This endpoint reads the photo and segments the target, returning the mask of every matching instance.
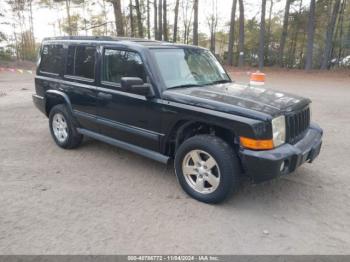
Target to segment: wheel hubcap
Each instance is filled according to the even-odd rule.
[[[183,174],[187,183],[191,188],[200,193],[206,194],[214,192],[220,184],[220,172],[219,167],[215,159],[208,153],[204,151],[200,150],[193,150],[185,155],[182,165]]]
[[[67,123],[65,118],[62,114],[58,113],[53,116],[52,125],[53,131],[55,136],[58,141],[62,143],[63,142],[67,139],[68,135],[68,130]]]

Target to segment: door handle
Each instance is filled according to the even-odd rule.
[[[112,94],[104,93],[105,92],[100,92],[97,94],[98,98],[99,98],[103,100],[112,100]]]

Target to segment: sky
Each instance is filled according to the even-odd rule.
[[[60,10],[41,7],[35,5],[33,9],[34,15],[34,34],[37,41],[41,41],[45,37],[55,36],[59,35],[57,21],[57,17],[64,18],[66,15],[65,10],[65,6],[61,5]],[[218,29],[221,30],[228,31],[228,27],[227,25],[230,19],[230,15],[232,2],[231,0],[217,0],[218,5],[217,10],[219,19],[218,24]],[[213,3],[214,0],[199,0],[199,31],[203,33],[209,34],[209,30],[207,22],[207,18],[212,11]],[[259,20],[261,7],[260,6],[262,1],[244,0],[245,10],[245,14],[248,19],[256,16]],[[281,15],[283,12],[285,0],[274,0],[273,13]],[[168,0],[168,15],[169,23],[173,25],[174,13],[173,15],[174,0]],[[101,12],[101,8],[98,3],[93,5],[89,5],[92,14],[97,14]],[[113,23],[114,19],[112,6],[108,3],[108,20]],[[9,34],[11,33],[13,29],[11,25],[0,25],[2,30]],[[11,16],[9,11],[6,12],[4,18],[0,18],[0,22],[11,22]],[[73,6],[71,14],[78,13],[81,15],[81,8],[74,8]],[[4,0],[0,0],[0,6],[7,11],[8,9]],[[129,1],[125,0],[122,1],[124,9]],[[267,13],[270,5],[270,0],[267,0]],[[238,3],[237,5],[236,17],[238,17]],[[178,15],[182,15],[181,7]],[[153,19],[151,19],[151,27],[153,23]],[[89,1],[93,3],[97,1]]]

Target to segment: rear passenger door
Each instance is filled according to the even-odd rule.
[[[139,53],[126,49],[120,49],[112,47],[105,47],[102,52],[101,73],[101,84],[98,90],[98,104],[97,109],[98,121],[101,127],[100,132],[107,136],[139,146],[155,151],[159,151],[159,142],[162,135],[160,132],[161,124],[161,117],[160,108],[154,99],[148,99],[144,96],[127,92],[122,90],[120,83],[122,77],[140,77],[145,83],[149,81],[142,59]]]
[[[82,127],[94,131],[98,131],[98,126],[96,122],[96,107],[97,103],[96,96],[96,82],[97,62],[96,64],[97,56],[97,50],[96,46],[84,45],[78,44],[80,45],[69,45],[67,51],[66,68],[64,76],[64,83],[62,87],[65,89],[65,93],[68,95],[72,105],[73,112],[79,123]]]

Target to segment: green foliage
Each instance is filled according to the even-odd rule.
[[[73,35],[78,35],[81,28],[82,19],[81,18],[79,14],[75,14],[70,16],[70,26],[69,23],[68,18],[65,18],[62,23],[62,31],[69,35],[70,33]],[[84,28],[83,26],[82,28]]]
[[[91,28],[92,34],[92,35],[96,36],[100,36],[105,35],[105,29],[104,25],[105,21],[103,16],[101,15],[93,15],[92,17],[91,15],[91,20],[89,21],[91,25],[92,29]]]
[[[256,66],[258,61],[258,55],[257,57],[258,52],[259,40],[258,38],[259,34],[259,22],[254,18],[245,22],[245,55],[245,60],[253,66]]]
[[[285,51],[284,56],[285,65],[290,68],[304,68],[304,64],[306,48],[306,42],[307,36],[306,27],[309,17],[309,8],[308,4],[300,5],[302,0],[296,0],[291,3],[288,31]],[[332,11],[332,0],[318,0],[316,3],[316,12],[314,48],[313,54],[315,67],[319,67],[321,63],[324,51],[325,36],[330,15]],[[350,2],[348,1],[344,11],[342,25],[339,14],[335,32],[333,39],[333,44],[332,59],[340,64],[345,57],[350,55]],[[271,27],[271,33],[265,44],[265,65],[272,66],[277,65],[278,59],[280,41],[282,30],[282,25],[283,9],[278,14],[273,16],[271,20],[271,26],[266,20],[266,28]],[[257,66],[258,60],[258,49],[259,41],[258,37],[260,29],[258,21],[254,18],[245,20],[245,63],[252,66]],[[237,65],[238,54],[237,47],[239,29],[237,20],[235,24],[235,32],[234,55],[236,59],[235,64]],[[222,58],[225,58],[226,52],[221,54]]]
[[[272,66],[278,63],[279,49],[279,43],[281,35],[282,29],[279,17],[273,17],[271,20],[271,30],[270,35],[268,40],[267,38],[266,49],[265,60],[265,64],[268,66]],[[270,25],[268,21],[266,27],[268,28]]]
[[[6,36],[1,30],[0,33],[0,43],[7,40]],[[1,4],[0,7],[0,18],[3,17],[4,17],[4,13],[3,12]]]
[[[53,10],[59,6],[61,14],[65,17],[60,22],[61,29],[64,34],[81,35],[114,35],[115,25],[114,18],[113,8],[110,3],[117,0],[6,0],[4,3],[0,1],[0,18],[4,20],[4,13],[1,7],[6,1],[12,12],[12,18],[22,17],[28,17],[29,1],[37,7],[49,8]],[[287,37],[283,59],[285,67],[292,68],[304,68],[307,37],[307,27],[309,16],[309,6],[310,0],[292,0],[291,4]],[[266,26],[264,64],[270,66],[276,65],[278,60],[285,1],[273,0],[273,5],[271,21],[269,21],[269,11],[270,1],[267,2]],[[259,41],[261,0],[254,3],[245,2],[246,12],[244,42],[245,63],[252,66],[256,66],[258,61],[258,51]],[[7,35],[0,31],[0,41],[3,47],[5,42],[14,43],[14,34],[16,38],[16,45],[6,49],[2,48],[1,53],[3,57],[10,54],[16,54],[21,59],[35,59],[36,55],[35,45],[30,36],[27,20],[14,19],[16,26],[15,32]],[[340,65],[344,58],[350,55],[350,0],[341,0],[341,3],[346,3],[345,7],[339,12],[334,33],[331,59],[334,60],[334,65]],[[335,0],[316,0],[315,21],[315,29],[313,57],[314,69],[319,67],[323,57],[325,46],[325,37]],[[177,37],[178,42],[192,42],[193,21],[190,17],[193,2],[184,0],[180,6]],[[229,17],[218,17],[219,21],[215,34],[215,53],[220,54],[220,59],[224,60],[227,53]],[[127,36],[131,36],[129,1],[122,1],[122,24]],[[239,12],[237,7],[236,16],[234,46],[234,64],[237,65],[238,55],[238,39],[239,25],[238,20]],[[146,0],[139,0],[142,19],[143,31],[147,33],[146,12]],[[210,36],[200,31],[198,37],[200,46],[210,48]],[[213,15],[209,7],[212,0],[200,2],[200,12],[205,11],[208,18]],[[167,27],[169,36],[172,36],[173,25],[172,16],[168,15]],[[133,22],[136,36],[138,31],[135,1],[133,0],[134,17]],[[169,15],[173,10],[175,1],[167,0]],[[98,4],[104,10],[99,13],[93,10]],[[251,17],[252,4],[256,7],[255,16]],[[153,26],[153,14],[151,9],[151,26]],[[152,10],[154,1],[150,1]],[[202,25],[208,22],[201,20]],[[68,22],[68,15],[70,19],[70,26]],[[280,10],[275,9],[280,5]]]
[[[73,3],[77,5],[79,5],[83,3],[83,2],[87,0],[53,0],[53,2],[61,3],[65,3],[68,2],[68,4]],[[43,1],[51,1],[49,0],[40,0]]]
[[[7,40],[7,39],[4,33],[0,32],[0,43]]]
[[[20,37],[20,42],[18,47],[18,51],[22,60],[26,60],[35,61],[37,54],[35,43],[32,40],[31,32],[30,31],[26,31],[25,33],[24,31]]]
[[[3,61],[8,61],[12,60],[12,51],[10,47],[0,47],[0,60]]]

